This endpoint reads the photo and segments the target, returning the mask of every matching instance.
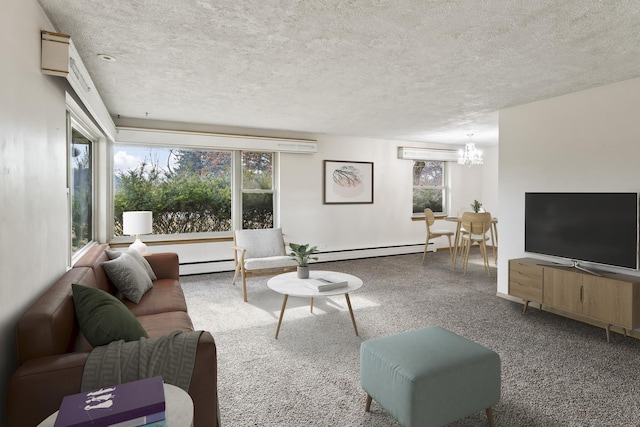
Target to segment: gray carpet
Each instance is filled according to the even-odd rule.
[[[195,328],[212,331],[218,347],[218,382],[221,418],[224,427],[257,426],[398,426],[396,422],[374,401],[371,414],[364,411],[365,395],[359,384],[359,346],[363,340],[432,325],[439,325],[496,351],[502,359],[502,399],[494,409],[497,426],[639,426],[640,341],[612,333],[612,343],[606,342],[605,330],[531,308],[525,316],[521,315],[522,305],[496,297],[495,267],[489,280],[477,254],[472,254],[467,275],[451,268],[447,251],[428,255],[428,262],[421,265],[421,254],[315,264],[311,268],[346,272],[363,278],[364,287],[350,295],[360,336],[355,336],[343,296],[316,299],[313,314],[309,312],[308,299],[290,297],[278,340],[273,339],[283,298],[266,287],[267,278],[253,278],[248,281],[248,303],[242,302],[241,285],[231,286],[232,272],[182,277],[182,282]],[[451,426],[486,426],[485,411],[456,422]]]

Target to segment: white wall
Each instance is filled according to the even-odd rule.
[[[500,205],[500,253],[498,277],[498,293],[508,293],[508,259],[525,256],[524,247],[524,193],[530,191],[542,191],[561,192],[565,191],[640,192],[640,122],[638,114],[640,110],[640,78],[613,84],[500,111],[499,193]]]
[[[44,76],[40,71],[40,30],[54,30],[36,1],[8,0],[3,2],[0,18],[0,49],[3,59],[0,71],[0,207],[0,350],[0,425],[5,421],[6,384],[10,374],[15,368],[15,321],[22,312],[56,277],[65,271],[67,245],[66,174],[65,101],[62,78]]]
[[[282,155],[282,223],[284,232],[288,234],[294,242],[311,242],[315,244],[326,244],[326,251],[401,245],[423,244],[425,235],[425,223],[411,220],[412,198],[412,173],[413,161],[396,158],[398,146],[425,146],[430,145],[388,140],[375,140],[364,138],[352,138],[332,136],[318,136],[318,154],[311,156]],[[323,160],[368,161],[374,162],[374,203],[355,205],[322,205]],[[481,168],[469,168],[450,163],[453,187],[455,191],[452,202],[453,212],[459,207],[467,206],[476,198],[481,199],[483,195]],[[453,228],[454,224],[442,222],[439,226]],[[446,239],[442,239],[436,246],[446,246]]]

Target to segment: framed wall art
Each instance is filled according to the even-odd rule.
[[[344,161],[324,160],[324,186],[323,204],[373,204],[373,162]]]

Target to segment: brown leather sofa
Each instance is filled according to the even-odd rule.
[[[35,426],[58,409],[64,396],[80,392],[83,369],[92,346],[83,337],[76,320],[71,288],[73,283],[102,289],[122,298],[107,276],[101,264],[109,259],[105,251],[110,246],[104,244],[94,247],[44,293],[20,318],[16,326],[18,368],[9,380],[7,394],[7,423],[8,427]],[[185,297],[179,282],[179,267],[177,254],[173,253],[148,254],[147,259],[158,278],[152,289],[146,292],[139,304],[123,300],[151,337],[158,337],[174,331],[194,331],[193,324],[187,312]],[[205,332],[200,336],[192,378],[188,392],[194,403],[194,427],[216,426],[218,409],[216,344],[210,332]]]

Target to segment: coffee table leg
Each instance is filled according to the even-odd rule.
[[[314,301],[313,297],[310,297],[310,312],[313,313],[313,305]]]
[[[275,339],[278,339],[278,336],[282,321],[287,302],[288,298],[288,294],[284,294],[284,297],[280,315],[275,336]]]
[[[350,300],[349,295],[348,293],[345,293],[346,300],[354,329],[355,331],[356,336],[359,336],[354,315],[353,312]]]

